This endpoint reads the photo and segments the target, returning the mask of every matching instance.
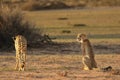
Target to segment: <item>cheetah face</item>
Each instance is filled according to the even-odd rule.
[[[82,40],[79,36],[77,39],[77,42],[83,43],[83,38]]]
[[[86,39],[86,35],[84,34],[78,34],[77,37],[77,42],[84,43],[82,42]]]

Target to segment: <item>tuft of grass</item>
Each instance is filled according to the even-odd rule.
[[[88,25],[85,24],[75,24],[72,26],[77,27],[83,27]]]
[[[63,30],[62,33],[71,33],[71,31],[69,30]]]
[[[67,20],[69,19],[65,17],[62,17],[58,18],[58,20]]]

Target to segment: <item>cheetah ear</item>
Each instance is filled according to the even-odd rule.
[[[81,35],[81,33],[78,33],[77,36],[78,39]]]
[[[83,39],[87,39],[87,35],[83,33],[79,34],[79,37],[80,35]]]
[[[14,40],[17,38],[13,37],[11,38]]]
[[[87,39],[89,37],[85,34],[84,33],[84,38]]]
[[[81,34],[83,37],[83,39],[88,39],[88,38],[87,34]]]

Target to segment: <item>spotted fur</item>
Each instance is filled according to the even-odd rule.
[[[15,69],[17,70],[18,69],[20,71],[24,71],[25,69],[26,56],[27,50],[27,41],[25,37],[21,35],[18,35],[14,37],[15,48],[16,52],[16,65]]]
[[[82,62],[84,66],[84,70],[92,70],[93,68],[97,68],[97,66],[96,62],[94,58],[94,55],[92,47],[90,42],[88,38],[87,40],[87,36],[84,34],[78,34],[77,37],[77,41],[81,43],[81,49],[83,57],[82,58]]]

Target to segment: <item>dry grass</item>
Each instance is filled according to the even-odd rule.
[[[50,36],[54,38],[55,37],[57,38],[56,41],[60,41],[61,42],[66,41],[70,42],[71,40],[75,42],[76,34],[80,33],[84,33],[88,34],[90,38],[97,40],[102,39],[106,39],[106,41],[109,41],[109,39],[115,39],[114,42],[115,40],[120,38],[119,33],[120,35],[120,27],[119,29],[120,23],[120,7],[115,7],[113,8],[93,8],[87,9],[69,10],[50,10],[44,11],[24,12],[27,13],[28,19],[30,19],[37,24],[37,28],[42,27],[45,33],[50,35]],[[61,32],[65,30],[71,31],[71,33],[67,34]],[[75,27],[76,24],[83,24],[86,26],[83,26]],[[58,20],[58,18],[67,18],[67,20]]]
[[[111,27],[118,26],[119,24],[119,20],[120,12],[119,10],[120,8],[118,7],[115,8],[95,8],[95,9],[93,8],[89,9],[73,10],[53,10],[41,11],[27,12],[27,14],[31,20],[32,19],[36,22],[38,26],[44,26],[46,29],[46,27],[49,28],[47,27],[52,28],[62,28],[60,27],[64,28],[69,27],[71,28],[74,24],[85,24],[92,27],[98,27],[96,26],[104,28],[105,27]],[[58,18],[62,18],[64,17],[69,19],[65,21],[58,20]]]
[[[0,79],[3,80],[15,80],[15,79],[19,80],[23,79],[32,80],[65,80],[83,80],[103,80],[103,79],[107,80],[111,80],[116,79],[114,80],[119,80],[120,76],[114,75],[110,76],[110,74],[109,73],[105,73],[92,70],[93,71],[83,71],[82,68],[83,66],[81,62],[81,55],[75,55],[77,54],[71,55],[64,55],[66,54],[60,55],[50,55],[46,54],[48,55],[28,55],[27,60],[27,68],[25,72],[22,72],[14,71],[13,66],[15,66],[15,59],[13,55],[8,56],[2,55],[4,56],[0,56],[0,62],[1,60],[0,67]],[[111,66],[115,69],[119,69],[119,63],[116,64],[116,62],[119,62],[120,55],[114,54],[104,55],[106,54],[102,54],[100,55],[96,55],[96,59],[99,67],[105,67],[110,65]],[[62,72],[67,72],[67,75],[65,76],[58,75],[61,73],[64,73]]]
[[[93,44],[99,44],[97,43],[101,44],[105,44],[105,43],[113,45],[111,44],[118,44],[119,46],[120,42],[120,39],[119,38],[115,39],[110,38],[112,39],[106,39],[102,38],[104,39],[91,39],[89,40],[93,43],[91,44],[95,43]],[[52,41],[62,43],[67,43],[76,42],[76,39],[56,39]]]

